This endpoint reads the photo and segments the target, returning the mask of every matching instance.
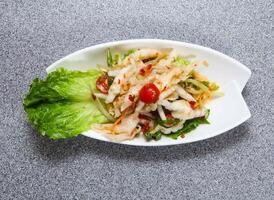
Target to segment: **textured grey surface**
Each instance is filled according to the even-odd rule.
[[[0,1],[0,81],[1,85],[0,130],[0,199],[149,199],[274,199],[274,157],[274,109],[273,30],[273,0],[239,1],[158,1],[151,0],[141,3],[126,1],[89,1],[85,0],[41,1],[5,1]],[[38,135],[27,122],[22,106],[22,97],[34,77],[45,75],[45,67],[65,55],[81,48],[104,42],[131,38],[162,38],[190,42],[213,48],[235,58],[249,67],[253,74],[243,93],[252,115],[250,120],[238,127],[220,136],[201,142],[179,146],[155,148],[141,148],[117,145],[92,140],[81,136],[75,139],[54,142]]]

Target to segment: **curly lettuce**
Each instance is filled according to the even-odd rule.
[[[103,123],[108,121],[104,115],[98,110],[92,98],[92,91],[96,88],[95,83],[97,79],[101,74],[100,70],[92,69],[86,72],[78,71],[72,71],[61,68],[49,74],[45,80],[35,79],[31,85],[28,93],[24,99],[23,105],[29,120],[33,125],[42,135],[47,136],[52,139],[57,139],[74,137],[80,134],[80,133],[89,129],[91,124],[96,123]]]

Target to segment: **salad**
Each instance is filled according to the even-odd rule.
[[[172,139],[183,137],[201,124],[209,124],[207,119],[210,112],[205,106],[207,102],[220,95],[219,86],[202,75],[197,70],[198,65],[208,66],[207,61],[197,61],[193,55],[184,56],[174,49],[154,49],[144,48],[142,49],[132,49],[122,54],[112,52],[109,48],[106,53],[106,65],[100,65],[85,72],[68,70],[61,68],[49,74],[45,80],[35,79],[31,85],[28,93],[25,97],[23,105],[29,120],[38,130],[41,134],[53,139],[69,138],[91,129],[102,134],[111,140],[119,141],[130,140],[136,137],[144,137],[148,140],[159,140],[163,135]]]

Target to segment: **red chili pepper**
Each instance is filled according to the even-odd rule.
[[[146,121],[143,126],[142,129],[143,134],[144,133],[148,132],[150,128],[150,124],[149,121]]]
[[[147,70],[151,70],[153,66],[154,65],[150,64],[146,66]]]
[[[194,110],[197,106],[196,102],[194,101],[189,101],[189,103],[192,109]]]
[[[174,118],[173,117],[171,113],[167,113],[166,116],[166,118],[170,119]]]
[[[104,74],[98,78],[96,82],[96,88],[101,92],[105,94],[108,94],[109,85],[108,84],[108,76],[105,74]]]
[[[143,76],[145,76],[145,71],[142,67],[142,69],[140,69],[139,74]]]
[[[134,102],[135,96],[130,94],[128,98],[131,102]]]
[[[148,120],[149,119],[146,115],[140,114],[138,116],[139,119],[143,119]]]
[[[145,67],[141,69],[140,68],[139,74],[143,76],[146,76],[150,74],[152,70],[153,67],[154,66],[150,64]]]

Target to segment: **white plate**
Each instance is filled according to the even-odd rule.
[[[221,89],[226,95],[222,97],[214,100],[207,105],[211,110],[209,120],[211,124],[209,125],[200,125],[197,129],[186,135],[186,137],[181,139],[175,140],[164,137],[158,141],[152,141],[148,142],[141,136],[130,141],[120,142],[123,144],[142,146],[155,146],[170,145],[186,143],[202,140],[213,137],[231,129],[239,125],[245,121],[251,116],[248,108],[241,94],[241,92],[251,75],[251,71],[241,63],[221,53],[211,49],[197,45],[181,42],[164,40],[150,39],[140,39],[138,40],[130,40],[106,43],[97,45],[80,50],[67,56],[52,64],[46,69],[48,73],[60,67],[75,70],[85,70],[94,67],[98,64],[105,64],[106,62],[105,57],[106,49],[109,48],[119,51],[125,51],[134,48],[142,48],[146,47],[153,48],[172,48],[176,49],[185,55],[194,54],[197,59],[204,59],[208,61],[210,67],[199,68],[199,71],[211,80],[216,82],[220,85]],[[93,131],[88,131],[81,134],[89,137],[105,141],[110,141],[100,134]]]

